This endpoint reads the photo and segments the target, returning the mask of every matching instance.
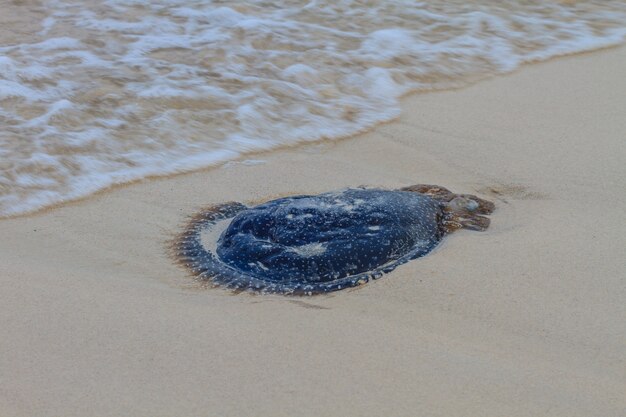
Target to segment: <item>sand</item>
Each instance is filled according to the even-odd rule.
[[[527,66],[513,74],[491,79],[461,90],[418,95],[405,98],[402,118],[364,135],[334,143],[321,143],[249,157],[264,163],[232,163],[226,167],[120,187],[85,200],[26,217],[0,221],[0,416],[353,416],[626,416],[626,228],[623,217],[626,212],[626,48],[616,48]],[[166,244],[189,216],[205,205],[230,200],[253,202],[287,194],[320,192],[355,185],[398,187],[416,183],[437,183],[458,192],[476,193],[497,203],[491,229],[484,233],[461,231],[447,238],[436,251],[360,288],[310,298],[233,294],[197,284],[167,257]]]

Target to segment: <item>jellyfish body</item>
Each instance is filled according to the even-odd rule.
[[[445,236],[446,205],[437,199],[417,192],[374,189],[348,189],[324,194],[293,196],[270,201],[254,207],[247,207],[239,203],[229,203],[211,207],[196,217],[176,243],[177,258],[198,276],[220,285],[235,289],[246,289],[289,294],[317,294],[355,286],[377,278],[410,260],[428,254]],[[202,241],[201,234],[220,222],[231,220],[210,250]]]

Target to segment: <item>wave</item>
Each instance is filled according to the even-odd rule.
[[[586,2],[508,1],[451,1],[409,2],[400,0],[275,2],[253,1],[126,0],[90,1],[46,1],[29,9],[35,23],[23,29],[10,46],[0,46],[0,212],[0,216],[14,215],[84,196],[111,185],[150,176],[188,171],[229,161],[248,153],[296,143],[348,136],[399,116],[399,97],[409,92],[457,87],[488,76],[512,71],[523,63],[620,44],[626,39],[626,4],[621,1]],[[23,6],[11,5],[3,13],[21,15]]]

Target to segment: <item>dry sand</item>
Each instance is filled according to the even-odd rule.
[[[0,416],[344,416],[626,416],[626,110],[626,48],[617,48],[528,66],[511,75],[492,79],[465,89],[408,97],[400,120],[353,139],[255,155],[265,164],[241,164],[124,187],[36,215],[0,221]],[[254,201],[291,193],[312,193],[361,184],[396,187],[420,182],[440,184],[459,192],[477,193],[498,203],[491,229],[487,233],[460,232],[448,237],[435,252],[361,288],[310,298],[238,295],[197,285],[166,256],[165,244],[190,214],[204,205],[229,200]]]

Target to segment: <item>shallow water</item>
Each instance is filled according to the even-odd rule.
[[[17,214],[83,196],[113,184],[149,176],[185,171],[221,163],[251,152],[299,142],[348,136],[399,115],[399,96],[410,91],[424,91],[459,86],[490,75],[511,71],[523,63],[622,43],[626,38],[626,3],[622,1],[432,1],[420,3],[396,0],[319,2],[209,1],[172,0],[50,1],[16,0],[3,6],[0,22],[0,216]]]

